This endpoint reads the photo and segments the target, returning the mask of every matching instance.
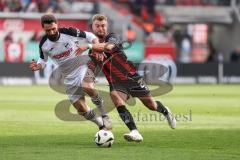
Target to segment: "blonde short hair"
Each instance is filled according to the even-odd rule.
[[[101,21],[106,20],[107,21],[108,20],[107,16],[106,16],[102,14],[95,14],[92,18],[92,22],[94,22],[96,20]]]

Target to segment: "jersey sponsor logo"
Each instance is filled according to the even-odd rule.
[[[53,57],[54,59],[58,59],[69,56],[70,54],[73,50],[71,47],[70,49],[69,49],[66,51],[59,54],[54,55]]]

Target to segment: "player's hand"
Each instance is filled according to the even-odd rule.
[[[114,49],[116,45],[112,43],[106,43],[105,47],[104,45],[105,48],[103,49],[107,52],[110,52]]]
[[[37,64],[37,63],[33,58],[29,65],[29,67],[32,71],[36,71],[41,69],[41,64]]]
[[[89,55],[98,61],[103,61],[105,57],[106,59],[107,57],[104,52],[101,53],[97,52],[93,52]]]
[[[77,50],[76,49],[75,53],[77,56],[80,55],[85,51],[89,49],[90,48],[86,45],[82,45],[84,46],[79,46]]]

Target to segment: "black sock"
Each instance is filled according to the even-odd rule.
[[[163,115],[167,115],[168,113],[167,109],[166,109],[162,103],[158,101],[156,101],[157,105],[157,111],[163,114]]]
[[[99,130],[101,130],[105,128],[105,125],[101,126],[100,125]]]
[[[117,110],[119,114],[119,115],[123,121],[129,129],[130,130],[138,129],[137,128],[135,124],[134,120],[131,114],[123,104],[122,106],[118,106],[117,109]]]

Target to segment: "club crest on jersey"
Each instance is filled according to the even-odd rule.
[[[67,43],[63,45],[66,47],[64,48],[69,48],[69,45],[71,44]]]
[[[66,51],[59,54],[54,55],[53,57],[54,59],[58,59],[69,56],[70,54],[73,50],[71,47],[70,49],[69,49]]]

